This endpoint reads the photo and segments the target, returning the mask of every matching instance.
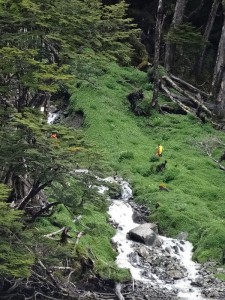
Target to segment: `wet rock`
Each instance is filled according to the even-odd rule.
[[[140,212],[136,211],[135,210],[132,217],[133,221],[134,222],[138,224],[142,224],[146,222],[145,218],[143,216]]]
[[[170,277],[175,280],[176,280],[180,279],[184,277],[184,273],[180,270],[168,270],[167,273],[169,276]]]
[[[188,233],[186,232],[180,232],[177,236],[176,238],[179,240],[186,240],[188,236]]]
[[[138,242],[143,243],[149,246],[161,246],[162,242],[161,240],[155,232],[156,230],[157,232],[157,226],[154,224],[148,223],[144,223],[146,224],[141,224],[141,225],[136,227],[128,232],[128,237],[132,240]]]
[[[150,256],[150,251],[149,251],[150,249],[144,246],[140,245],[140,246],[137,251],[138,251],[139,256],[143,257],[145,259],[149,258],[151,255]]]

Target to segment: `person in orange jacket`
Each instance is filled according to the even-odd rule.
[[[156,155],[160,157],[162,157],[163,148],[161,144],[158,144],[157,149]]]
[[[56,133],[52,133],[50,137],[56,139],[57,139],[57,134]]]

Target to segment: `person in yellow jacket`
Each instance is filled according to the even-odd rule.
[[[163,148],[161,144],[158,144],[157,149],[156,155],[160,157],[162,157]]]

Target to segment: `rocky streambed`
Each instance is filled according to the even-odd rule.
[[[80,299],[137,300],[207,300],[212,299],[225,300],[225,282],[220,280],[215,277],[216,273],[225,273],[224,269],[217,267],[215,263],[211,262],[201,265],[192,261],[192,245],[187,240],[188,233],[181,233],[174,239],[162,236],[158,234],[157,224],[148,223],[146,217],[150,214],[144,206],[140,206],[132,201],[132,190],[129,183],[118,177],[110,177],[103,179],[95,176],[101,185],[96,186],[100,193],[104,193],[108,188],[106,182],[119,184],[121,188],[121,194],[115,199],[110,198],[109,214],[111,223],[117,230],[116,234],[112,240],[118,250],[117,263],[120,268],[128,268],[132,276],[132,281],[117,285],[111,281],[102,282],[100,278],[87,282],[87,284],[82,283],[82,290]],[[80,173],[89,172],[88,170],[78,169],[74,172]],[[83,288],[87,291],[85,294]]]
[[[159,236],[156,224],[146,223],[146,216],[148,216],[148,212],[145,207],[136,205],[132,200],[132,191],[128,183],[120,178],[109,179],[117,182],[121,185],[122,191],[121,198],[116,200],[111,199],[111,204],[109,211],[113,225],[117,228],[117,232],[113,240],[117,247],[118,251],[117,263],[121,267],[130,269],[134,281],[121,286],[121,295],[128,295],[123,299],[153,299],[157,300],[166,299],[206,300],[211,299],[225,299],[225,282],[215,278],[215,272],[224,272],[223,269],[217,269],[215,263],[197,264],[191,260],[192,254],[192,245],[186,239],[188,234],[182,233],[175,239]]]

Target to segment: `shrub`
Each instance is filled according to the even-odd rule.
[[[132,151],[124,151],[120,153],[118,161],[119,159],[120,163],[122,160],[128,159],[129,160],[134,158],[134,155]]]
[[[149,162],[158,162],[160,160],[159,157],[154,155],[155,156],[151,156],[149,159]]]
[[[163,181],[166,183],[167,183],[173,180],[177,177],[177,170],[173,169],[174,170],[166,170],[166,171],[163,177]]]

